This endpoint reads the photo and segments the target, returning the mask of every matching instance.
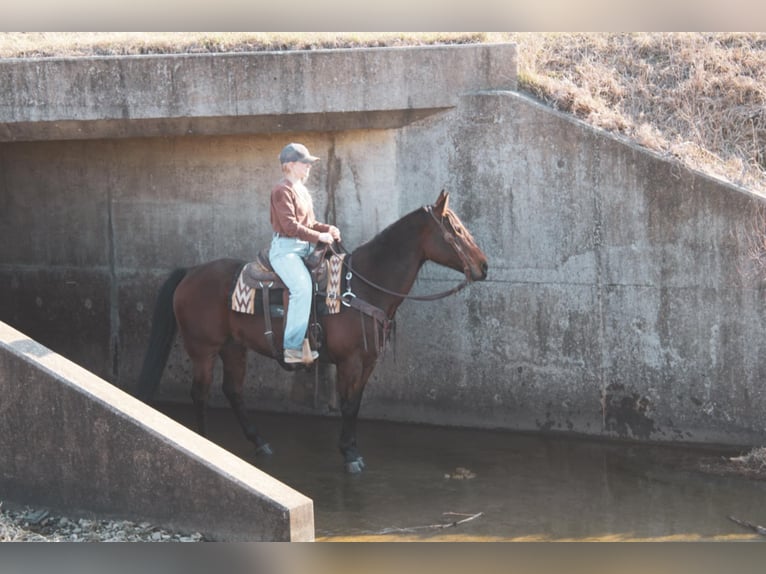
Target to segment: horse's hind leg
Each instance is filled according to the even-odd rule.
[[[214,360],[215,356],[210,354],[195,354],[189,352],[192,361],[193,369],[193,379],[191,392],[191,396],[194,406],[198,433],[207,438],[207,407],[212,379]]]
[[[246,411],[243,395],[243,389],[246,371],[246,365],[247,351],[245,347],[233,341],[229,341],[220,351],[223,367],[223,391],[236,415],[245,435],[256,447],[256,454],[272,454],[270,446],[259,434],[255,423]]]

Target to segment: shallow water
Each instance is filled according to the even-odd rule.
[[[637,445],[573,438],[359,420],[358,442],[367,466],[361,475],[346,475],[336,445],[341,421],[334,418],[258,413],[261,432],[270,442],[274,456],[254,458],[252,445],[244,438],[230,409],[215,409],[210,411],[210,439],[314,500],[316,540],[448,540],[452,541],[657,540],[763,540],[730,520],[729,515],[758,524],[766,524],[766,483],[738,477],[715,476],[697,470],[700,461],[743,453],[739,450],[655,445]],[[190,406],[166,405],[161,410],[176,420],[192,428],[193,415]]]

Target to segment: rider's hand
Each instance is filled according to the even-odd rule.
[[[329,232],[334,240],[339,241],[341,240],[341,236],[340,231],[337,227],[333,226],[330,226],[329,231]]]
[[[319,241],[324,243],[331,244],[333,243],[333,236],[328,232],[323,232],[319,234]]]

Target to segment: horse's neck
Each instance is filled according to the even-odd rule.
[[[367,243],[361,246],[352,253],[352,268],[366,279],[392,292],[403,294],[409,293],[424,262],[421,229],[417,224],[416,213],[414,212],[390,226]],[[367,285],[358,279],[353,285],[353,289],[363,294],[366,301],[379,307],[392,317],[403,299]]]

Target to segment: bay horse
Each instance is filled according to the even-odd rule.
[[[344,302],[339,313],[318,317],[324,337],[319,360],[337,365],[336,387],[342,421],[339,445],[347,473],[359,473],[364,467],[364,461],[357,448],[356,423],[364,388],[381,354],[396,311],[405,298],[432,300],[455,292],[470,282],[484,280],[487,275],[487,259],[459,218],[448,206],[449,195],[442,191],[433,205],[420,208],[399,219],[348,255],[343,264],[347,282]],[[159,290],[152,320],[151,333],[135,395],[147,403],[158,387],[177,329],[193,366],[192,396],[199,435],[207,435],[206,410],[215,360],[220,357],[223,369],[223,390],[247,438],[255,444],[257,454],[271,454],[271,449],[245,408],[243,393],[248,349],[278,360],[285,369],[291,368],[274,355],[274,343],[281,352],[283,318],[272,317],[272,340],[267,340],[263,315],[250,315],[231,310],[230,299],[234,283],[245,262],[232,259],[219,259],[190,268],[174,270]],[[457,287],[445,293],[421,297],[409,295],[419,270],[428,260],[463,273],[466,279]],[[368,344],[372,341],[383,341],[383,346]],[[366,313],[371,308],[378,313]]]

